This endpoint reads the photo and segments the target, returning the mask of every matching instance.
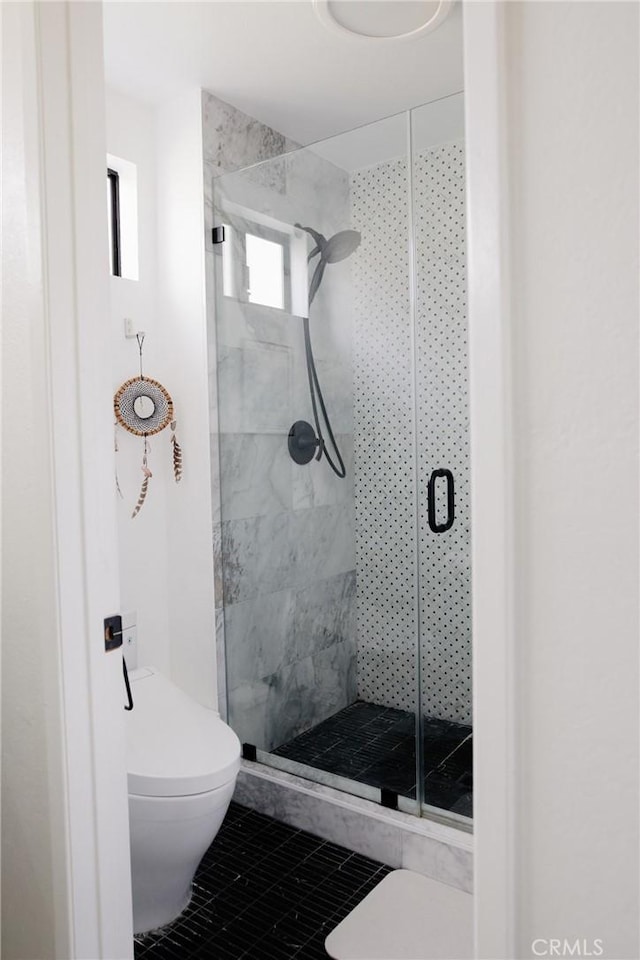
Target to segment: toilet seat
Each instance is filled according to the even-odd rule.
[[[234,732],[217,714],[194,701],[154,668],[143,668],[129,673],[135,707],[127,716],[128,794],[149,797],[177,797],[206,793],[234,780],[240,767],[240,743]]]

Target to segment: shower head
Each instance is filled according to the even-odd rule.
[[[319,254],[320,258],[310,284],[309,295],[309,305],[310,305],[318,289],[323,276],[326,264],[338,262],[347,258],[356,250],[360,243],[361,235],[357,230],[344,230],[337,233],[328,240],[319,232],[309,227],[305,227],[296,222],[295,227],[301,229],[310,234],[316,243],[315,247],[308,256],[309,261],[315,256]]]

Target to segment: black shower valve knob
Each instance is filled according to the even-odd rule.
[[[290,455],[295,462],[299,464],[308,464],[313,458],[315,454],[318,460],[322,453],[323,445],[323,441],[317,437],[313,427],[307,421],[296,421],[292,426],[289,432],[288,439],[288,447]],[[318,448],[318,452],[316,455],[316,448]]]

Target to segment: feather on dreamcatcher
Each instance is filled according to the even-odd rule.
[[[174,408],[171,396],[162,384],[157,380],[144,376],[142,366],[142,352],[145,333],[135,335],[138,342],[140,358],[140,376],[125,381],[119,388],[114,397],[115,427],[121,426],[130,433],[144,439],[142,466],[143,478],[137,502],[132,514],[132,519],[137,516],[146,500],[150,481],[153,475],[149,467],[148,456],[150,447],[148,438],[157,434],[169,426],[171,431],[172,462],[175,482],[180,482],[183,470],[181,446],[178,441],[176,432],[177,422],[174,417]],[[116,489],[122,498],[122,494],[116,470]],[[118,452],[117,432],[114,451]]]

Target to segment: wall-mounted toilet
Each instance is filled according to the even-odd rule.
[[[135,708],[127,714],[128,784],[131,846],[134,932],[143,933],[168,923],[180,914],[190,902],[193,876],[200,860],[218,831],[230,803],[240,765],[240,743],[234,732],[212,711],[195,702],[154,668],[142,668],[129,673]]]

